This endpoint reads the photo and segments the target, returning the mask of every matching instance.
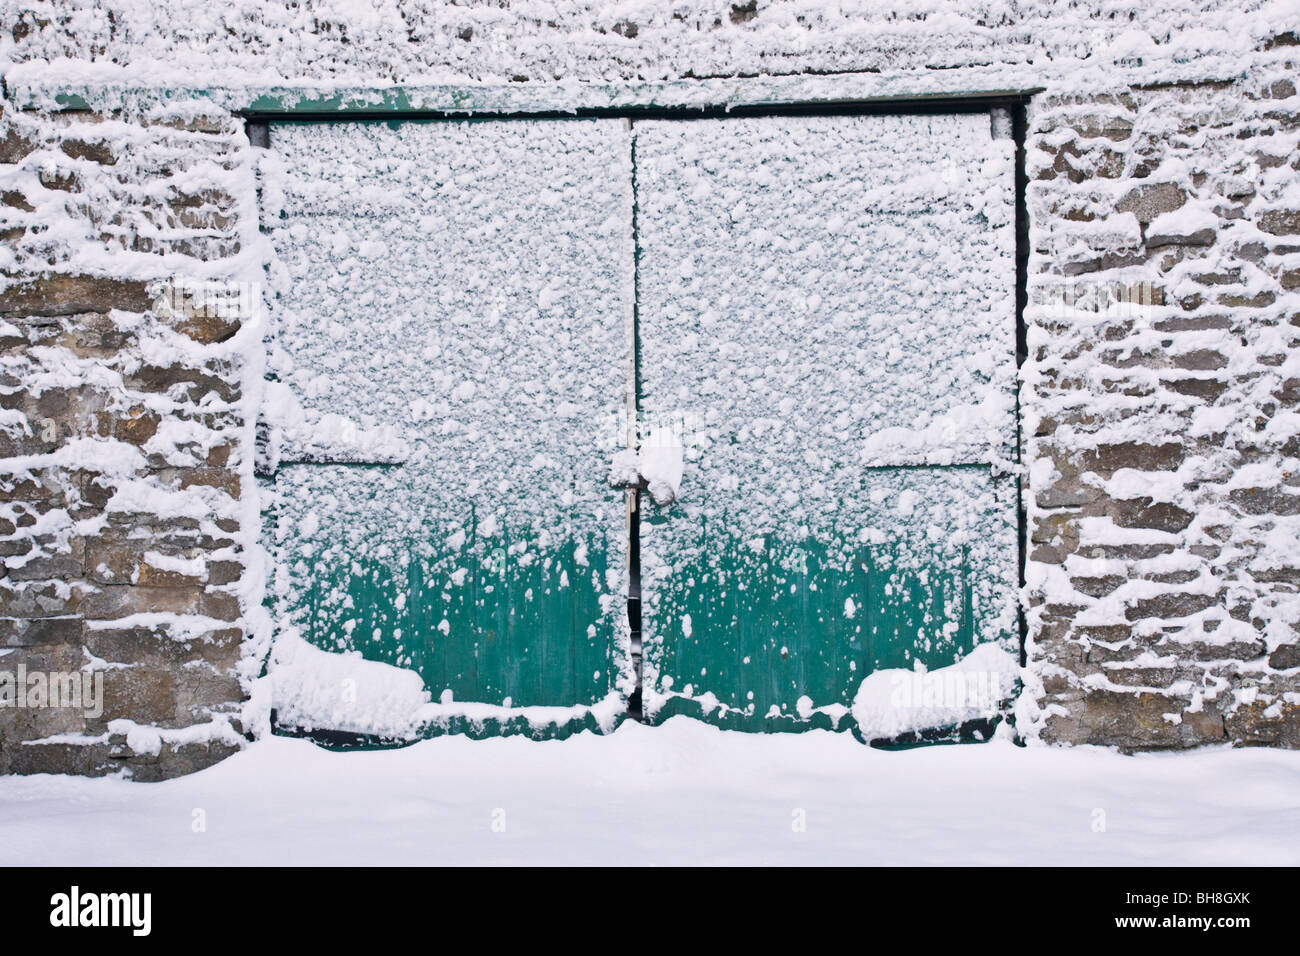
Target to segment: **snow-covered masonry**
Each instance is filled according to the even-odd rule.
[[[0,4],[4,98],[0,135],[0,673],[103,674],[103,708],[0,705],[0,772],[114,772],[151,780],[206,766],[270,729],[274,656],[302,702],[323,684],[367,683],[369,670],[335,674],[304,644],[280,643],[265,600],[276,590],[255,459],[274,432],[306,449],[349,444],[398,461],[409,452],[397,434],[326,416],[313,433],[269,378],[283,365],[263,300],[286,272],[262,223],[271,153],[251,143],[243,114],[296,108],[507,112],[936,100],[998,95],[1022,96],[1022,344],[1018,404],[1024,530],[1024,657],[1014,730],[1026,740],[1160,749],[1219,742],[1300,746],[1300,94],[1300,11],[1292,1],[1178,0],[1164,5],[926,0],[894,14],[865,3],[777,2],[321,2],[87,0],[4,3]],[[399,707],[434,707],[419,685],[374,678]],[[867,679],[860,704],[864,715],[882,699]]]

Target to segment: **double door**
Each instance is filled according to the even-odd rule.
[[[742,729],[850,728],[863,680],[886,669],[944,668],[985,644],[1014,649],[1016,569],[1013,156],[1010,141],[994,137],[988,113],[951,115],[825,115],[676,120],[568,119],[274,124],[263,192],[276,259],[270,369],[276,458],[267,520],[276,626],[331,654],[352,653],[419,674],[435,706],[456,717],[428,727],[555,735],[614,724],[637,687],[649,720],[685,714]],[[639,634],[629,628],[628,595],[639,601]]]

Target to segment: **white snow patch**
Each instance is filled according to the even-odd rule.
[[[978,645],[958,663],[930,671],[923,670],[887,669],[875,671],[863,680],[855,697],[851,711],[862,735],[869,740],[894,738],[903,734],[953,726],[972,720],[995,716],[1000,703],[1012,694],[1020,668],[1016,657],[995,643]]]
[[[303,740],[267,737],[209,770],[158,785],[63,776],[0,777],[0,860],[40,859],[49,865],[120,865],[144,859],[160,865],[326,865],[643,864],[1145,865],[1155,858],[1170,865],[1300,865],[1300,823],[1293,810],[1300,787],[1300,753],[1260,748],[1208,748],[1192,753],[1124,756],[1097,748],[1018,748],[1007,742],[889,752],[864,747],[843,733],[743,734],[676,717],[655,728],[627,722],[611,735],[580,734],[560,742],[513,737],[477,741],[451,735],[395,750],[331,754]],[[198,807],[223,823],[196,840],[187,827],[158,826],[181,808]],[[1122,840],[1093,832],[1089,823],[1095,808],[1125,807]],[[793,807],[806,810],[807,830],[792,839],[789,824]],[[490,813],[499,806],[509,814],[507,835],[492,831]],[[636,807],[636,826],[628,827],[627,807]]]
[[[676,500],[679,494],[684,470],[684,452],[680,436],[672,427],[659,426],[652,429],[638,454],[638,466],[641,477],[647,482],[647,489],[657,504],[666,505]]]

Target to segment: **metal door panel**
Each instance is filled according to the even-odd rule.
[[[669,506],[643,505],[641,522],[646,708],[655,720],[682,712],[753,730],[845,725],[854,693],[866,674],[884,667],[945,666],[985,641],[1015,647],[1017,555],[1015,481],[1008,472],[1015,454],[1015,288],[1012,142],[993,138],[987,113],[956,116],[763,117],[636,124],[640,402],[646,430],[669,427],[681,435],[687,461],[679,499]]]
[[[526,726],[538,734],[566,730],[532,726],[523,707],[588,707],[629,692],[625,612],[625,509],[623,496],[606,485],[607,438],[623,404],[630,368],[631,233],[630,146],[621,120],[276,124],[264,192],[279,265],[271,371],[289,408],[272,419],[278,451],[272,515],[277,619],[319,647],[419,671],[434,702],[480,702],[498,708],[487,732]],[[447,718],[429,730],[466,727],[449,707]]]

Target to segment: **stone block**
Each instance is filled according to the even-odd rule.
[[[61,316],[81,313],[102,313],[115,309],[131,312],[146,312],[151,304],[147,284],[143,282],[77,275],[50,274],[36,279],[19,279],[0,293],[0,314],[11,315]]]
[[[1084,453],[1080,458],[1080,470],[1092,472],[1107,477],[1122,469],[1133,469],[1141,471],[1169,471],[1177,469],[1184,459],[1185,451],[1181,443],[1167,442],[1157,445],[1139,442],[1105,443]]]
[[[1120,200],[1115,207],[1118,212],[1132,212],[1141,224],[1149,223],[1159,216],[1182,207],[1186,202],[1188,197],[1182,188],[1172,183],[1152,183],[1141,185],[1133,189]]]

